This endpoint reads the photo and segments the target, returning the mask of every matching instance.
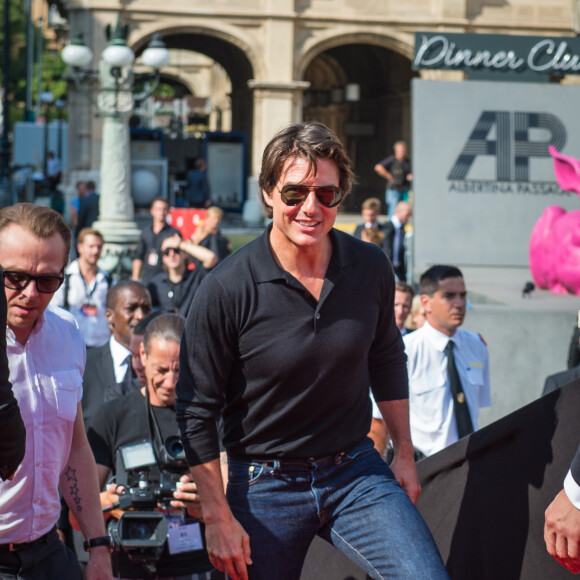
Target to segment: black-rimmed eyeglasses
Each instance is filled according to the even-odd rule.
[[[318,202],[324,206],[330,208],[337,206],[342,200],[344,196],[344,192],[340,187],[334,186],[311,186],[296,184],[287,184],[280,189],[281,199],[287,206],[295,206],[304,202],[307,198],[311,190],[315,192]]]
[[[47,275],[34,275],[23,272],[4,270],[3,272],[5,288],[22,291],[27,287],[32,280],[35,282],[37,291],[40,293],[49,294],[56,292],[63,282],[65,277],[61,276]]]

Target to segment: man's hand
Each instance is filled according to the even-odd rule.
[[[231,516],[229,520],[213,522],[206,522],[206,528],[205,537],[210,561],[215,568],[226,573],[231,580],[248,580],[247,566],[252,564],[249,536],[235,518]]]
[[[101,507],[103,508],[119,501],[120,495],[125,491],[125,487],[114,483],[111,483],[106,486],[105,491],[101,492],[100,495]],[[111,517],[118,519],[124,514],[124,510],[119,508],[114,510],[103,513],[105,520]]]
[[[91,549],[88,562],[85,569],[84,578],[86,580],[112,580],[113,576],[112,574],[111,557],[109,549],[105,546],[95,548]]]
[[[186,474],[181,476],[180,480],[177,484],[177,489],[172,495],[177,499],[171,501],[171,506],[187,509],[189,515],[202,521],[203,521],[203,517],[201,504],[197,490],[197,486],[188,474]]]
[[[167,249],[172,248],[178,251],[182,242],[181,237],[177,234],[169,237],[164,240],[161,247],[161,252]]]
[[[570,501],[563,489],[555,498],[545,512],[544,538],[548,553],[563,566],[575,574],[580,572],[580,511]]]
[[[418,478],[414,459],[413,455],[398,455],[396,452],[393,461],[390,467],[394,474],[397,480],[403,488],[413,503],[416,504],[421,492],[421,487]]]

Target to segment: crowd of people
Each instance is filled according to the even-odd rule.
[[[335,134],[318,122],[291,125],[276,134],[264,151],[259,182],[261,200],[270,223],[259,237],[228,257],[232,247],[220,231],[221,209],[208,207],[205,222],[189,240],[167,224],[168,202],[157,198],[151,205],[152,224],[142,232],[130,279],[114,280],[98,266],[104,236],[81,218],[91,210],[89,183],[77,187],[81,201],[74,214],[77,258],[69,263],[72,233],[58,212],[28,203],[0,209],[0,256],[5,292],[0,299],[0,319],[7,319],[6,343],[0,347],[0,425],[12,442],[0,437],[0,578],[81,578],[71,527],[81,532],[87,554],[85,578],[210,578],[298,580],[311,540],[318,534],[354,561],[373,578],[449,578],[431,533],[414,505],[421,491],[415,463],[477,430],[479,408],[491,405],[488,349],[481,335],[461,329],[467,310],[467,291],[462,272],[453,265],[434,265],[421,274],[417,290],[407,281],[405,232],[412,215],[408,191],[412,177],[404,143],[396,143],[394,155],[377,164],[377,172],[389,180],[386,197],[389,219],[381,223],[381,200],[372,197],[362,205],[363,222],[352,236],[333,228],[339,206],[351,190],[354,178],[347,154]],[[564,488],[547,512],[546,539],[549,552],[571,570],[578,571],[580,453],[573,463]],[[122,543],[125,532],[152,539],[160,529],[161,542],[138,549]],[[138,506],[163,517],[131,520],[128,508]]]

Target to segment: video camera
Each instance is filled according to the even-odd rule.
[[[163,445],[157,445],[157,455],[153,442],[149,440],[121,447],[117,452],[116,463],[117,484],[125,487],[125,491],[120,495],[118,502],[104,509],[104,511],[120,508],[126,511],[119,520],[109,519],[108,529],[116,550],[122,550],[133,563],[142,565],[150,573],[154,573],[168,536],[170,526],[166,514],[171,512],[181,514],[181,510],[169,506],[180,477],[188,471],[182,444],[178,437],[169,437]],[[155,482],[152,477],[153,467],[159,476]]]

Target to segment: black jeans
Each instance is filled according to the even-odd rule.
[[[60,541],[58,535],[55,531],[48,534],[45,538],[26,549],[12,552],[4,549],[0,549],[0,580],[53,580],[57,579],[76,580],[82,580],[81,570],[73,552]]]

